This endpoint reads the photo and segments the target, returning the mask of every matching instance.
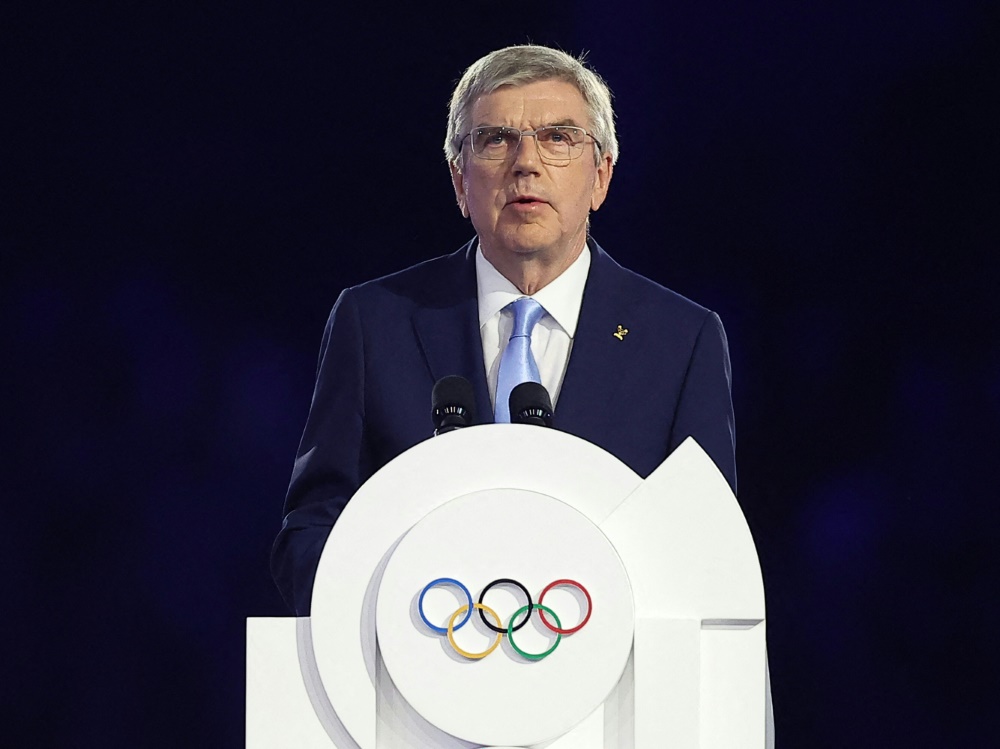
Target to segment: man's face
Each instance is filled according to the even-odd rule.
[[[479,237],[485,257],[501,269],[512,261],[533,258],[565,268],[578,256],[584,244],[589,211],[598,209],[606,196],[612,172],[611,157],[606,156],[596,165],[593,150],[598,146],[588,137],[582,154],[566,163],[552,164],[542,160],[535,137],[523,136],[518,148],[501,160],[482,159],[473,154],[468,137],[464,143],[459,168],[452,164],[453,181],[459,205],[465,215],[470,217]],[[521,86],[505,86],[473,102],[468,122],[471,128],[487,126],[507,126],[523,130],[533,130],[548,125],[573,125],[590,131],[591,125],[584,100],[575,85],[559,80],[544,80]]]

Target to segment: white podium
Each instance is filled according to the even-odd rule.
[[[333,528],[317,569],[310,618],[248,618],[246,746],[250,748],[422,749],[460,747],[549,747],[553,749],[760,749],[765,746],[766,683],[764,593],[757,553],[742,512],[724,477],[692,438],[686,441],[644,481],[612,455],[589,443],[553,429],[504,424],[471,427],[427,440],[396,458],[361,487]]]

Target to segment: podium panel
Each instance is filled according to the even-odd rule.
[[[572,435],[539,427],[501,424],[467,428],[422,442],[387,465],[358,490],[331,532],[316,573],[311,617],[297,620],[294,629],[266,620],[248,620],[247,746],[295,746],[375,749],[437,747],[520,747],[638,749],[657,747],[763,747],[765,718],[764,611],[763,585],[752,537],[728,484],[698,445],[689,438],[645,481],[608,453]]]

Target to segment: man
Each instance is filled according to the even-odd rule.
[[[694,436],[735,489],[734,433],[727,342],[717,314],[619,266],[588,235],[588,218],[607,198],[618,151],[609,91],[601,79],[572,56],[546,47],[520,46],[495,51],[468,68],[452,96],[445,147],[459,208],[476,229],[476,238],[457,252],[342,292],[324,333],[315,392],[286,499],[284,523],[273,548],[272,570],[282,594],[298,616],[308,615],[314,573],[329,530],[358,487],[392,458],[431,435],[429,396],[436,379],[459,374],[473,383],[479,424],[506,419],[505,352],[517,314],[510,303],[528,295],[539,319],[528,332],[536,372],[555,404],[554,426],[602,446],[645,477],[688,436]]]

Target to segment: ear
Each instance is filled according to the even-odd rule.
[[[451,171],[452,180],[458,206],[464,218],[469,218],[466,193],[463,175],[457,159],[449,163]]]
[[[613,166],[610,154],[605,154],[597,168],[591,200],[591,210],[597,211],[603,203],[607,195],[610,183],[613,173]]]

